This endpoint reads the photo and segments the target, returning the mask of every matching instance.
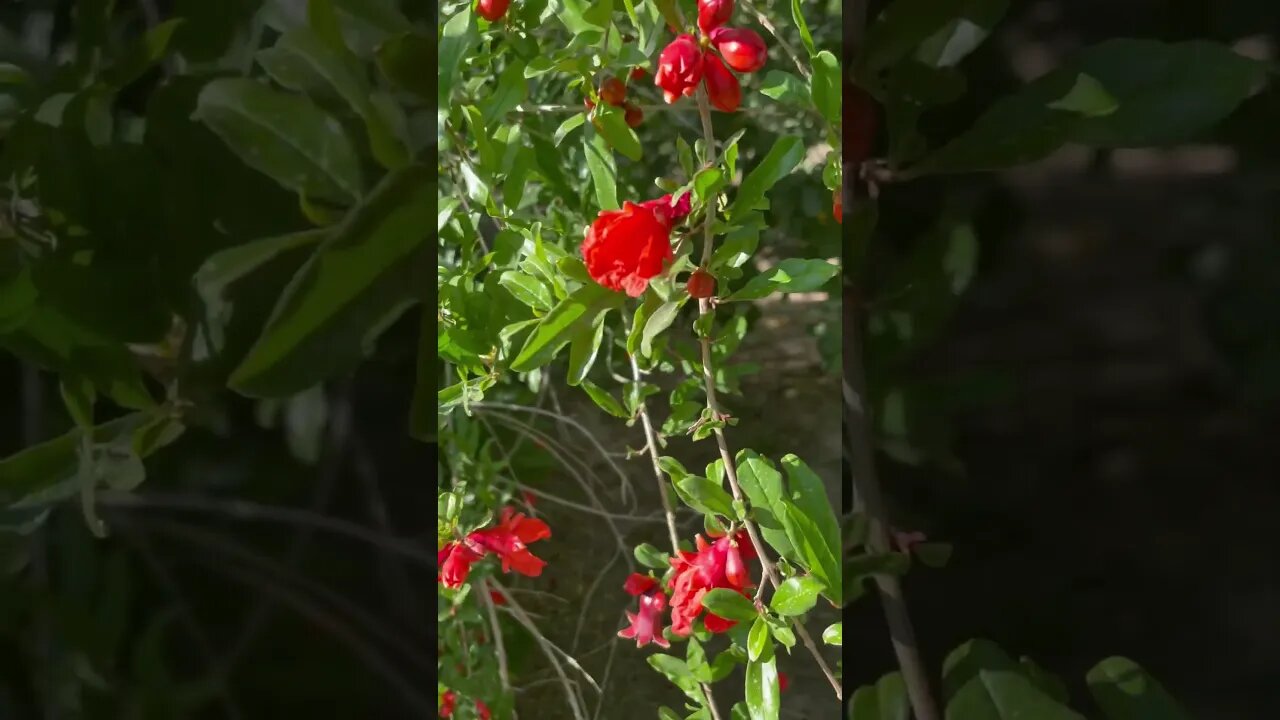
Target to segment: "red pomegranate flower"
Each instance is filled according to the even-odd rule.
[[[733,0],[699,0],[698,7],[698,25],[703,33],[709,33],[729,20],[734,8]]]
[[[540,575],[546,563],[532,554],[527,548],[528,544],[552,536],[549,526],[541,520],[531,519],[509,507],[505,507],[502,511],[499,524],[494,527],[476,531],[468,536],[468,542],[501,557],[503,573],[513,569],[520,574],[532,577]]]
[[[634,596],[639,596],[639,613],[625,612],[631,625],[617,632],[619,637],[636,640],[638,648],[651,643],[663,648],[669,648],[670,644],[663,635],[662,614],[666,607],[666,596],[655,579],[650,576],[632,573],[624,584],[624,590]]]
[[[455,709],[456,699],[456,694],[453,690],[448,690],[441,696],[441,704],[439,710],[439,718],[451,718]]]
[[[674,256],[670,240],[670,232],[674,222],[670,206],[654,202],[638,204],[626,201],[621,210],[601,211],[587,232],[582,245],[583,258],[590,276],[599,284],[609,289],[624,291],[631,297],[638,297],[644,293],[650,279],[660,274]]]
[[[511,0],[478,0],[476,7],[476,12],[487,21],[492,22],[496,22],[502,18],[506,13],[510,4]]]
[[[726,64],[734,70],[746,73],[756,72],[765,65],[767,58],[767,46],[761,37],[753,31],[745,28],[732,28],[720,27],[709,33],[711,42],[723,57]]]
[[[670,561],[676,573],[669,584],[673,591],[670,603],[672,610],[672,632],[685,637],[692,632],[692,622],[700,615],[703,609],[701,602],[706,593],[715,588],[728,588],[748,596],[746,591],[750,584],[744,561],[755,556],[746,531],[740,531],[733,536],[723,536],[710,545],[700,535],[696,537],[697,553],[682,551]],[[707,630],[713,633],[724,632],[737,623],[708,612],[703,620]]]
[[[461,543],[451,542],[438,551],[438,582],[442,584],[447,588],[456,589],[465,583],[472,564],[477,560],[481,559],[482,554],[474,551]]]
[[[741,87],[737,78],[731,73],[714,53],[708,52],[704,55],[704,71],[708,95],[712,105],[723,112],[733,112],[740,106],[742,97]]]
[[[654,83],[663,90],[665,99],[668,104],[673,103],[681,96],[692,96],[702,78],[703,72],[703,56],[696,39],[690,34],[681,34],[660,53]]]

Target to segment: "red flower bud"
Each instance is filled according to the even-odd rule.
[[[629,76],[631,80],[638,80],[642,79],[647,73],[645,68],[637,66],[631,70]]]
[[[748,579],[747,573],[738,548],[735,544],[730,543],[726,549],[725,572],[726,578],[730,585],[737,589],[741,589],[746,586]]]
[[[734,8],[733,0],[699,0],[698,7],[698,26],[704,33],[708,33],[722,25],[730,19]]]
[[[765,65],[767,58],[767,47],[763,39],[752,30],[741,28],[719,28],[710,33],[711,42],[722,55],[727,65],[736,71],[748,73],[757,71]]]
[[[599,93],[600,99],[611,105],[618,106],[624,102],[626,94],[626,88],[622,81],[615,77],[609,77],[602,85]]]
[[[478,720],[490,720],[491,716],[491,711],[482,700],[476,699],[476,712]]]
[[[716,282],[714,276],[700,268],[691,273],[687,283],[687,289],[689,296],[698,299],[703,299],[711,297],[714,293]],[[741,560],[735,550],[734,556],[738,558],[738,566],[741,570]]]
[[[712,105],[723,112],[735,112],[741,104],[742,91],[739,82],[735,76],[729,71],[715,54],[708,51],[704,57],[706,83],[709,97]]]
[[[491,22],[496,22],[504,17],[512,0],[478,0],[476,7],[476,12],[487,21]]]
[[[643,112],[639,107],[629,103],[625,105],[625,121],[629,127],[634,128],[638,127],[643,122],[644,116]]]
[[[692,96],[703,76],[703,55],[696,39],[690,34],[681,34],[665,48],[659,56],[658,65],[655,75],[655,85],[663,90],[666,103],[674,103],[681,95]]]
[[[842,188],[837,188],[834,193],[833,204],[833,215],[837,222],[842,224]]]

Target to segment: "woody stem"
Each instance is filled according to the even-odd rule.
[[[716,420],[722,417],[717,399],[712,362],[711,336],[709,332],[700,338],[702,369],[708,408]],[[713,432],[734,500],[745,503],[737,475],[735,462],[722,427],[716,426]],[[708,94],[705,84],[699,87],[697,99],[707,157],[703,159],[708,166],[715,164],[715,140],[711,120]],[[842,699],[841,685],[801,622],[796,619],[793,626],[833,688],[838,699]],[[770,559],[755,523],[746,518],[744,524],[769,583],[777,589],[779,580],[773,563]],[[702,265],[708,265],[713,252],[715,205],[713,201],[707,204],[706,211]],[[714,311],[709,298],[698,299],[700,316],[712,315]]]

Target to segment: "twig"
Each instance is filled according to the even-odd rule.
[[[642,401],[639,408],[639,412],[646,439],[646,448],[650,458],[664,513],[674,558],[679,550],[674,509],[667,491],[666,482],[660,467],[657,446],[657,437],[647,410],[647,404]],[[634,379],[638,384],[641,380],[638,364],[634,356],[628,353]]]
[[[503,584],[494,579],[488,580],[506,600],[505,608],[534,636],[543,652],[551,662],[553,668],[565,690],[575,720],[586,720],[585,712],[580,704],[580,699],[574,684],[568,677],[555,654],[550,648],[554,647],[543,635],[532,620]]]
[[[704,383],[708,408],[716,419],[723,416],[717,399],[712,362],[711,337],[708,332],[700,338]],[[745,502],[737,476],[735,462],[722,427],[715,427],[713,431],[733,497],[740,502]],[[801,623],[794,621],[793,626],[831,685],[838,699],[842,699],[841,685]],[[701,117],[708,162],[713,162],[715,157],[715,140],[711,122],[708,94],[705,85],[699,88],[697,99]],[[773,587],[778,587],[779,579],[754,523],[748,519],[744,523],[765,575]],[[708,264],[712,256],[714,237],[713,224],[715,208],[713,204],[708,204],[703,251],[703,264]],[[700,298],[699,303],[700,316],[713,315],[714,310],[709,298]]]
[[[487,582],[481,580],[481,593],[483,600],[486,605],[493,633],[494,645],[499,663],[499,675],[502,686],[504,692],[511,692],[511,686],[508,667],[508,661],[501,629],[499,624],[495,602],[494,604]]]
[[[753,14],[758,22],[774,37],[778,44],[787,53],[807,82],[811,77],[811,72],[806,64],[800,60],[799,56],[783,38],[766,15],[752,4],[749,0],[741,0],[742,7]],[[864,0],[854,0],[855,6]]]

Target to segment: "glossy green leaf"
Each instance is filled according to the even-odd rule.
[[[571,340],[569,358],[567,382],[570,386],[576,386],[585,380],[593,365],[601,345],[604,331],[604,322],[609,312],[605,311],[597,315],[593,321],[591,326],[583,329]]]
[[[803,140],[797,136],[785,136],[778,139],[764,158],[751,169],[742,182],[732,204],[727,212],[729,218],[736,220],[756,207],[764,198],[766,193],[781,179],[791,173],[803,158],[805,150]]]
[[[365,77],[363,68],[349,55],[336,50],[308,28],[298,27],[285,33],[271,49],[276,62],[287,62],[306,68],[306,71],[321,79],[363,119],[368,142],[374,156],[383,167],[393,169],[403,166],[409,159],[408,150],[396,136],[389,121],[371,100],[371,88]],[[296,87],[291,89],[306,91],[306,87]]]
[[[795,107],[802,108],[807,106],[811,99],[811,94],[806,88],[803,81],[791,73],[771,68],[765,75],[760,88],[761,93],[779,102]]]
[[[580,384],[583,389],[597,406],[612,416],[625,419],[630,416],[613,395],[589,380],[583,379]]]
[[[664,570],[670,567],[669,560],[669,553],[663,552],[652,545],[648,543],[642,543],[634,548],[634,553],[635,557],[640,563],[646,567],[660,570]]]
[[[459,71],[462,58],[479,39],[471,4],[466,2],[456,14],[443,23],[439,42],[438,59],[438,75],[437,102],[440,107],[447,107],[452,90]]]
[[[814,41],[802,11],[802,4],[801,0],[791,0],[791,7],[792,17],[800,36],[803,44],[811,57],[815,56],[817,53]]]
[[[596,316],[607,310],[621,305],[624,296],[594,283],[583,286],[558,303],[553,310],[540,321],[511,365],[511,369],[517,372],[526,372],[550,363],[559,350],[567,344],[583,330],[592,326]]]
[[[1189,720],[1191,716],[1176,702],[1163,686],[1134,661],[1123,657],[1110,657],[1095,665],[1087,674],[1086,678],[1091,695],[1109,720]]]
[[[427,280],[426,233],[434,210],[435,178],[424,164],[414,164],[388,175],[362,204],[353,210],[286,287],[259,339],[229,380],[230,387],[244,394],[259,397],[292,395],[350,368],[370,352],[380,333],[420,298]]]
[[[970,129],[912,167],[914,175],[994,170],[1039,160],[1068,142],[1100,147],[1134,147],[1159,146],[1192,140],[1232,112],[1266,74],[1265,65],[1237,54],[1225,46],[1201,41],[1168,44],[1150,40],[1111,40],[1085,49],[1072,61],[1025,86],[1021,91],[997,102],[982,115]],[[1091,78],[1081,88],[1081,76]]]
[[[715,588],[703,595],[702,604],[704,608],[722,618],[737,621],[749,621],[759,616],[751,600],[734,590],[726,588]]]
[[[423,99],[430,99],[436,90],[424,68],[439,62],[435,45],[429,37],[416,32],[406,32],[391,38],[378,47],[376,53],[377,64],[384,77],[397,87],[413,93]],[[439,59],[443,59],[443,45]]]
[[[652,355],[652,343],[661,333],[671,326],[678,314],[680,309],[687,297],[686,295],[677,300],[665,302],[655,309],[644,324],[639,347],[642,354],[647,357]]]
[[[757,660],[764,654],[769,643],[769,630],[768,625],[763,617],[757,616],[750,629],[748,636],[747,645],[748,659],[753,662]]]
[[[746,704],[750,720],[778,720],[780,709],[780,691],[775,657],[748,662],[746,674]]]
[[[787,258],[771,268],[754,277],[744,286],[727,297],[722,302],[748,301],[764,298],[776,292],[790,293],[797,292],[811,292],[821,288],[839,273],[839,267],[824,260],[815,259]]]
[[[541,281],[531,275],[517,271],[505,271],[500,275],[499,284],[506,289],[519,301],[539,311],[549,311],[553,306],[551,292]]]
[[[826,589],[826,584],[812,576],[797,576],[785,580],[777,587],[770,601],[770,607],[780,615],[790,617],[804,614],[813,608],[816,604],[818,595]]]
[[[841,567],[838,553],[833,553],[820,527],[793,504],[786,503],[779,517],[783,525],[787,538],[795,550],[795,555],[800,564],[828,588],[827,592],[838,604],[842,594],[842,580]]]
[[[824,643],[838,647],[842,646],[842,622],[837,622],[825,628],[822,634],[822,639]]]
[[[608,145],[629,159],[635,161],[639,161],[643,154],[642,147],[635,130],[626,123],[623,109],[601,103],[596,108],[594,118],[595,127],[600,136],[604,138]]]
[[[617,173],[616,162],[610,149],[604,138],[589,128],[584,138],[584,148],[588,169],[591,175],[599,210],[615,210],[619,208],[617,197]]]
[[[832,52],[824,50],[813,57],[813,73],[810,85],[810,93],[814,104],[818,110],[831,125],[838,127],[841,121],[842,91],[840,62]]]
[[[859,77],[871,77],[921,49],[936,65],[953,64],[963,57],[964,41],[975,36],[983,39],[1008,10],[1009,0],[961,0],[951,3],[939,3],[932,0],[894,0],[884,9],[867,30],[866,43],[858,71]],[[940,33],[942,40],[935,39]]]
[[[707,513],[716,513],[729,518],[734,517],[731,496],[717,484],[698,476],[690,476],[680,480],[677,484],[682,493],[689,498],[691,506],[700,512]]]
[[[194,117],[209,126],[247,165],[267,175],[285,187],[310,197],[338,202],[349,202],[362,194],[363,183],[356,153],[338,121],[305,98],[272,90],[265,85],[248,79],[224,78],[211,81],[200,94]]]

